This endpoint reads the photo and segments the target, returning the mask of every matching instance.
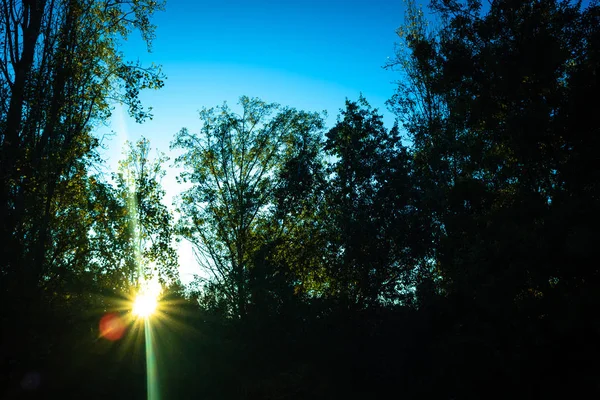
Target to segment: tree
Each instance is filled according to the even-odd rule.
[[[236,114],[225,105],[215,108],[202,110],[200,114],[202,125],[199,134],[192,134],[186,129],[180,130],[171,147],[181,149],[185,152],[175,161],[187,170],[181,174],[182,181],[191,183],[192,187],[182,194],[179,206],[182,217],[179,223],[182,235],[196,247],[198,261],[210,274],[210,278],[221,296],[227,299],[231,313],[239,317],[246,316],[249,297],[249,274],[254,266],[253,257],[263,244],[276,239],[272,235],[285,230],[285,223],[279,222],[279,229],[268,229],[275,221],[276,193],[283,183],[279,176],[288,161],[298,154],[301,148],[314,142],[314,137],[322,127],[322,118],[317,114],[304,112],[267,103],[255,98],[240,97],[241,114]]]
[[[533,232],[542,228],[537,224],[555,211],[566,190],[573,191],[574,176],[567,177],[566,166],[575,160],[589,159],[577,150],[572,138],[580,130],[572,127],[572,102],[582,97],[578,90],[590,90],[576,85],[578,73],[593,63],[594,52],[588,47],[594,37],[589,24],[597,8],[592,5],[587,11],[579,13],[578,6],[550,1],[536,2],[517,2],[508,7],[507,2],[493,2],[488,14],[481,15],[479,2],[460,3],[436,3],[436,8],[443,16],[445,24],[437,37],[426,37],[418,27],[407,36],[408,47],[412,50],[411,62],[417,72],[414,77],[442,106],[445,113],[433,119],[428,117],[427,109],[409,99],[413,96],[402,88],[392,103],[398,112],[406,113],[411,120],[405,125],[413,137],[417,160],[423,160],[422,174],[428,174],[437,186],[443,188],[438,197],[444,200],[433,206],[435,215],[440,215],[446,238],[474,240],[471,234],[450,235],[450,228],[479,235],[482,231],[478,227],[494,222],[498,227],[484,232],[505,235],[519,226],[518,230]],[[532,289],[531,284],[548,286],[548,270],[538,277],[534,270],[515,266],[514,273],[526,275],[509,278],[526,286],[513,289],[510,299],[519,291]],[[528,257],[532,237],[522,241],[521,260]],[[542,63],[535,56],[537,49],[544,49],[550,62]],[[464,247],[454,242],[444,245],[449,253]],[[586,134],[587,147],[593,146],[596,135]],[[503,225],[515,220],[518,214],[520,220],[516,226]],[[518,47],[509,38],[517,36],[521,38]],[[448,267],[457,266],[458,258],[448,261]],[[519,246],[510,245],[510,251],[503,254],[513,254]],[[495,241],[480,237],[481,244]],[[511,285],[506,282],[497,286],[506,289]],[[588,165],[586,169],[594,175],[595,168]],[[502,54],[508,62],[497,63]],[[585,184],[590,191],[596,185]],[[509,243],[504,235],[500,243]]]
[[[124,290],[138,286],[145,280],[157,278],[166,285],[178,282],[178,264],[176,251],[174,247],[174,227],[173,216],[163,201],[165,193],[160,182],[165,174],[163,166],[168,159],[160,152],[155,159],[150,159],[150,142],[144,137],[134,144],[127,141],[124,159],[119,162],[119,172],[113,175],[114,186],[107,183],[96,182],[90,204],[94,217],[90,237],[94,252],[90,260],[90,270],[97,275],[116,274],[111,281]],[[118,286],[113,286],[113,290],[119,290]]]
[[[127,105],[130,113],[140,121],[149,116],[138,99],[139,91],[145,88],[158,88],[162,86],[162,75],[156,66],[147,67],[126,61],[119,49],[119,42],[136,29],[149,44],[153,34],[150,16],[163,5],[158,1],[38,0],[8,0],[0,2],[0,239],[3,244],[0,257],[0,294],[3,304],[0,325],[8,326],[12,320],[26,315],[27,319],[2,340],[20,353],[14,358],[24,362],[48,353],[52,340],[60,337],[60,332],[49,332],[55,310],[61,309],[60,316],[74,308],[86,309],[86,301],[65,301],[72,289],[87,282],[86,264],[90,259],[89,227],[93,224],[86,205],[90,188],[96,186],[88,176],[90,166],[98,161],[96,152],[98,141],[94,136],[94,128],[107,119],[115,102]]]
[[[598,253],[586,238],[596,224],[599,206],[596,179],[599,170],[589,149],[597,147],[597,115],[591,111],[595,101],[586,100],[591,90],[597,90],[597,47],[599,7],[594,1],[584,10],[578,3],[544,1],[493,1],[484,9],[481,2],[435,1],[432,8],[442,19],[438,32],[428,33],[421,13],[413,6],[408,25],[402,32],[406,50],[393,63],[414,81],[400,87],[391,105],[398,112],[412,138],[417,185],[426,192],[421,209],[429,216],[434,234],[434,263],[438,294],[444,294],[452,307],[460,335],[476,339],[465,353],[470,365],[479,365],[483,354],[502,376],[513,376],[511,357],[520,359],[543,376],[546,367],[543,360],[552,353],[572,359],[574,351],[566,351],[557,345],[537,346],[530,343],[551,343],[559,337],[590,331],[584,311],[598,304],[597,296],[588,296],[598,288],[598,271],[593,265]],[[488,376],[467,367],[463,373],[489,380]],[[572,235],[579,236],[577,251],[572,246]],[[561,322],[568,314],[571,322],[568,327]]]
[[[400,293],[406,285],[415,261],[410,259],[408,236],[411,191],[410,162],[406,149],[402,146],[397,126],[388,131],[384,126],[381,115],[361,96],[357,102],[346,101],[346,107],[338,118],[337,124],[327,133],[326,151],[332,160],[327,171],[330,178],[326,190],[328,245],[331,250],[328,268],[332,292],[342,300],[360,308],[372,306],[381,302],[394,302],[400,298]]]
[[[49,238],[52,227],[58,225],[62,205],[56,203],[57,191],[82,164],[90,163],[98,141],[92,136],[93,126],[109,118],[111,100],[129,105],[129,112],[141,121],[147,116],[138,99],[139,89],[162,87],[161,73],[155,66],[148,69],[134,63],[127,63],[118,49],[119,40],[136,28],[148,42],[152,37],[153,27],[149,21],[150,15],[162,5],[154,1],[98,1],[92,0],[2,1],[0,16],[1,22],[0,34],[3,48],[0,65],[0,81],[4,102],[0,110],[0,208],[2,224],[2,240],[6,243],[2,266],[5,273],[16,276],[24,296],[29,296],[43,275],[51,274],[47,261],[53,245]]]
[[[163,202],[165,193],[159,181],[166,175],[162,165],[169,159],[161,153],[153,160],[149,159],[150,143],[147,139],[143,138],[134,144],[128,141],[126,156],[119,164],[119,172],[114,176],[117,186],[117,195],[121,209],[125,210],[125,217],[122,226],[127,227],[127,242],[131,247],[129,254],[134,256],[135,269],[124,268],[130,275],[131,284],[137,284],[142,280],[155,276],[165,283],[173,283],[178,280],[177,269],[178,265],[176,251],[173,246],[174,236],[173,218],[171,213]]]

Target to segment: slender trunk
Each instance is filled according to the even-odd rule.
[[[18,139],[22,116],[26,83],[34,61],[35,49],[40,32],[42,18],[44,11],[46,0],[30,0],[25,2],[24,19],[28,24],[23,30],[23,50],[20,58],[16,63],[14,84],[12,88],[11,99],[8,112],[6,125],[4,146],[10,149],[18,145]]]
[[[66,128],[64,134],[64,140],[62,144],[58,143],[55,133],[60,122],[61,111],[65,104],[65,94],[67,78],[69,74],[69,49],[75,42],[74,2],[70,2],[70,6],[66,16],[59,48],[56,54],[58,67],[54,79],[52,98],[49,113],[40,139],[36,146],[32,163],[34,171],[40,171],[42,167],[42,162],[44,155],[49,153],[53,145],[62,146],[61,155],[57,156],[53,166],[45,166],[48,171],[44,211],[42,218],[35,223],[32,231],[37,234],[33,250],[33,259],[31,263],[33,284],[37,283],[37,279],[44,273],[45,256],[47,245],[47,240],[52,210],[52,204],[58,182],[69,160],[64,160],[62,154],[68,154],[69,148],[78,129],[74,127]]]
[[[17,223],[11,210],[14,205],[11,201],[11,192],[14,185],[13,180],[18,179],[16,165],[20,152],[20,140],[19,136],[21,128],[23,108],[27,83],[34,61],[35,50],[40,31],[46,0],[31,0],[24,1],[23,18],[23,44],[21,56],[16,62],[14,73],[15,75],[3,138],[0,150],[0,219],[2,223],[2,239],[5,245],[4,264],[15,269],[19,258],[19,241],[14,238],[14,231]],[[15,25],[19,24],[15,20]],[[13,28],[18,29],[18,25]]]
[[[237,303],[239,317],[242,319],[246,317],[246,306],[245,308],[246,300],[246,293],[244,273],[244,265],[242,257],[242,247],[239,241],[237,245],[236,245],[238,253],[238,258],[237,262],[236,269],[237,270],[235,274],[237,279],[238,292],[238,296]]]

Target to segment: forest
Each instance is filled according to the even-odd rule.
[[[0,399],[389,399],[594,398],[600,394],[600,272],[598,239],[592,239],[600,224],[600,3],[548,0],[434,0],[423,7],[409,0],[391,48],[396,56],[381,63],[396,79],[394,95],[386,102],[397,122],[387,127],[381,113],[363,96],[347,99],[331,128],[323,115],[239,93],[239,104],[201,104],[198,126],[181,129],[171,140],[182,189],[173,206],[166,204],[163,183],[167,161],[164,148],[156,157],[149,139],[130,141],[116,172],[106,174],[97,129],[109,120],[117,104],[142,125],[152,114],[140,95],[168,84],[160,67],[129,59],[118,44],[134,31],[150,44],[156,33],[152,18],[165,7],[160,0],[1,0],[0,11]],[[191,242],[200,273],[188,284],[180,279],[177,243]]]

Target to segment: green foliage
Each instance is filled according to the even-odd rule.
[[[162,6],[154,1],[39,1],[32,2],[6,1],[2,3],[0,36],[3,47],[0,78],[4,102],[0,112],[0,123],[3,127],[0,138],[0,206],[2,214],[2,235],[10,244],[4,258],[6,272],[25,274],[30,288],[35,287],[41,276],[48,272],[47,253],[53,251],[54,244],[49,238],[53,226],[60,225],[61,208],[69,206],[55,203],[58,192],[70,179],[74,171],[83,172],[94,160],[98,142],[92,135],[93,128],[108,119],[114,101],[127,105],[131,114],[140,121],[150,115],[141,106],[138,99],[139,89],[162,87],[162,75],[157,67],[146,68],[126,61],[118,48],[120,40],[133,30],[139,30],[145,39],[151,39],[153,30],[148,18]]]
[[[130,270],[132,283],[143,279],[147,279],[155,275],[164,283],[178,281],[177,272],[178,263],[174,243],[173,218],[163,201],[165,193],[160,182],[165,174],[163,166],[169,159],[160,152],[154,160],[150,159],[150,143],[147,139],[143,138],[134,144],[128,141],[125,157],[119,164],[119,172],[113,176],[116,186],[116,195],[123,218],[112,221],[126,230],[126,241],[131,247],[128,256],[133,256],[137,265],[135,270]]]
[[[91,222],[84,237],[89,241],[89,255],[86,261],[86,269],[93,277],[97,288],[103,288],[109,293],[128,293],[139,284],[141,280],[157,277],[162,283],[168,285],[178,282],[178,264],[176,251],[174,245],[173,216],[163,203],[164,193],[160,182],[165,173],[163,166],[168,159],[160,152],[154,160],[150,156],[150,142],[143,138],[134,144],[127,141],[123,159],[119,163],[119,171],[113,175],[112,184],[99,178],[90,178],[88,210]]]
[[[265,244],[275,241],[286,228],[281,219],[285,211],[275,209],[278,203],[277,194],[281,186],[291,182],[279,178],[285,175],[294,159],[298,159],[315,141],[314,136],[323,125],[319,115],[281,107],[275,104],[268,104],[256,99],[241,97],[239,104],[242,110],[241,114],[236,114],[225,105],[215,108],[201,110],[200,117],[202,124],[199,135],[182,128],[171,147],[185,150],[175,161],[185,169],[180,178],[184,182],[190,182],[193,186],[182,194],[180,204],[181,219],[179,223],[181,234],[195,245],[199,262],[209,272],[213,287],[227,300],[232,313],[238,316],[246,315],[249,298],[249,274],[254,262],[254,254]]]
[[[149,42],[154,32],[149,17],[163,5],[155,1],[44,0],[22,1],[0,1],[0,240],[3,244],[0,254],[0,302],[4,305],[0,314],[0,326],[12,327],[1,334],[2,348],[8,346],[14,349],[9,357],[2,357],[2,372],[7,364],[14,371],[56,355],[63,336],[70,329],[86,340],[92,339],[89,328],[95,324],[87,314],[90,310],[104,310],[110,305],[105,296],[126,286],[121,279],[123,271],[117,269],[122,260],[115,254],[108,254],[108,248],[123,250],[126,245],[122,242],[105,246],[108,238],[95,238],[94,233],[105,229],[117,232],[118,202],[109,186],[90,176],[91,167],[100,161],[97,154],[98,141],[93,134],[97,126],[106,122],[115,103],[126,105],[139,122],[150,116],[138,100],[140,89],[161,87],[163,78],[159,68],[128,62],[119,49],[120,41],[136,29]],[[19,386],[20,375],[13,374],[9,380],[0,384],[3,388]]]

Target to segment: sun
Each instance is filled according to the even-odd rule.
[[[151,281],[146,281],[142,283],[141,288],[134,300],[132,306],[132,314],[140,318],[148,318],[157,311],[158,301],[161,291],[161,285],[155,280]]]
[[[134,315],[142,318],[146,318],[153,314],[156,310],[157,306],[157,296],[150,293],[139,293],[134,301],[132,311]]]

